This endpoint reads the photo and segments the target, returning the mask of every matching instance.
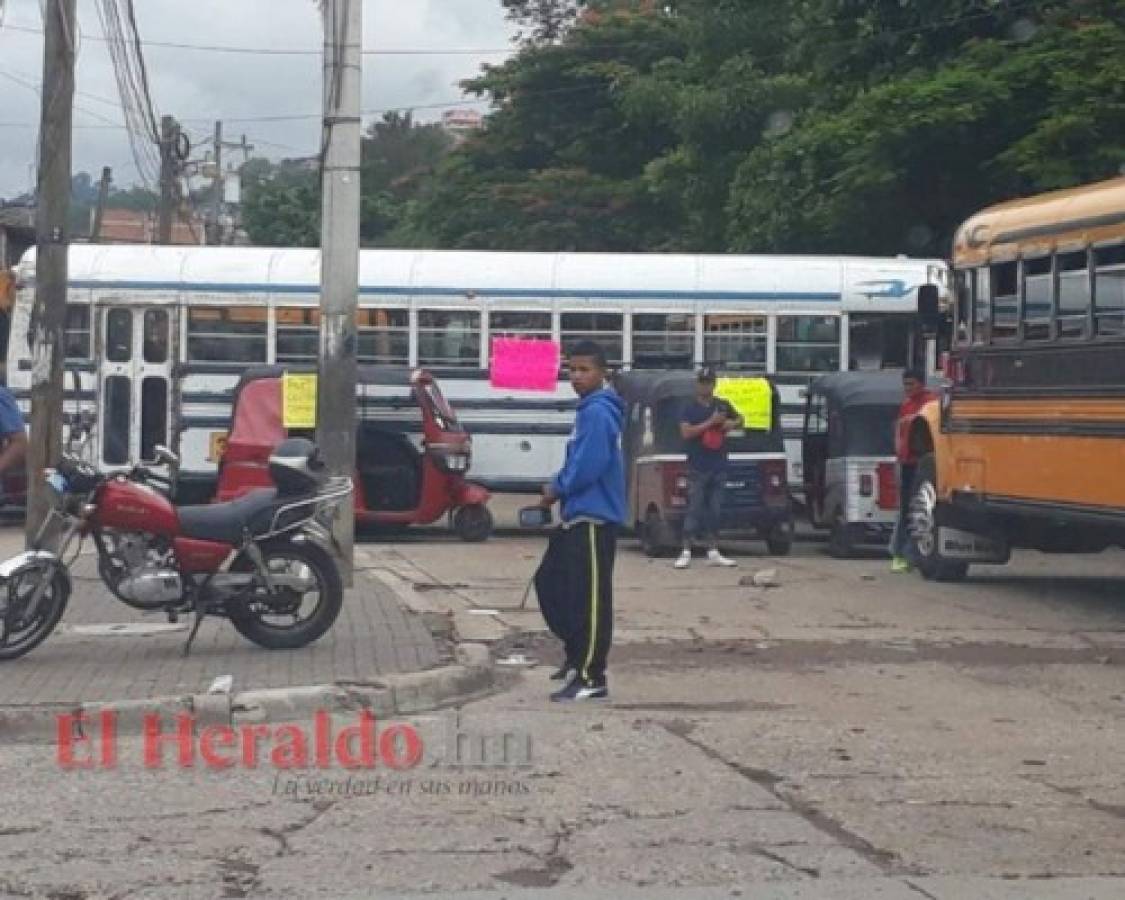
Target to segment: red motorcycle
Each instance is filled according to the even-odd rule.
[[[91,422],[79,418],[71,424],[72,444],[55,469],[44,472],[53,496],[53,507],[30,550],[0,564],[0,661],[20,657],[38,646],[59,623],[71,594],[70,568],[87,536],[94,538],[100,577],[118,599],[137,610],[165,612],[171,623],[186,613],[196,616],[183,653],[187,655],[205,615],[225,616],[246,639],[267,648],[300,648],[318,639],[332,627],[344,600],[341,578],[331,551],[330,516],[352,491],[350,478],[327,478],[316,447],[306,439],[285,440],[270,456],[269,467],[275,488],[255,490],[232,502],[175,508],[169,499],[179,460],[166,448],[157,448],[157,465],[168,469],[168,478],[140,465],[125,473],[101,474],[72,450],[74,440],[89,439]]]

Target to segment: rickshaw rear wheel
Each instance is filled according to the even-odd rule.
[[[786,556],[790,554],[792,547],[793,540],[792,523],[788,525],[777,525],[770,529],[766,536],[767,548],[771,556]]]
[[[492,514],[483,504],[474,504],[459,508],[453,516],[453,528],[457,535],[465,542],[482,542],[487,540],[492,532],[494,524]]]
[[[657,508],[650,508],[647,513],[640,529],[640,534],[643,552],[650,558],[660,558],[668,552],[668,546],[661,539],[665,531],[665,524]]]
[[[855,555],[855,546],[851,538],[848,526],[843,519],[838,509],[832,516],[828,548],[830,555],[837,558],[849,558]]]

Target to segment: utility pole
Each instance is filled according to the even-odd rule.
[[[31,318],[32,358],[31,419],[27,460],[28,492],[25,539],[29,545],[50,511],[43,471],[55,465],[61,452],[63,416],[63,349],[68,277],[69,217],[72,152],[72,109],[77,32],[76,0],[59,0],[44,7],[44,51],[37,196],[35,299]]]
[[[355,469],[356,374],[360,199],[362,32],[362,0],[324,0],[324,149],[322,163],[321,306],[318,393],[317,440],[331,475],[353,477]],[[353,585],[354,496],[338,508],[332,531],[341,553],[341,572],[345,585]]]
[[[214,135],[214,158],[215,172],[214,176],[211,217],[211,237],[208,243],[217,245],[222,243],[222,226],[221,219],[224,191],[224,176],[222,166],[222,151],[223,147],[222,130],[222,121],[216,121]]]
[[[171,243],[174,208],[176,204],[175,180],[176,176],[175,144],[176,130],[173,116],[166,115],[161,118],[161,135],[160,154],[161,162],[160,185],[161,193],[157,237],[157,243],[166,245]]]
[[[99,188],[97,203],[94,214],[94,219],[91,227],[90,242],[95,243],[99,242],[101,228],[111,182],[111,167],[103,167]]]

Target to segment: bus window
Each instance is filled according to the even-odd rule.
[[[992,265],[990,270],[992,307],[991,323],[992,337],[995,340],[1014,339],[1017,333],[1018,283],[1018,264],[1014,261]]]
[[[409,359],[409,312],[405,309],[387,309],[380,308],[359,310],[358,355],[359,362],[367,364],[406,365]]]
[[[761,372],[765,372],[767,367],[767,320],[765,316],[755,315],[707,315],[704,321],[704,361],[725,368]]]
[[[132,310],[120,308],[109,310],[107,315],[106,336],[106,358],[111,362],[123,363],[131,361],[133,336],[132,329]]]
[[[490,336],[507,337],[517,337],[550,338],[552,330],[550,312],[536,311],[523,312],[509,311],[495,311],[490,313],[489,324]]]
[[[168,383],[164,377],[147,377],[142,380],[141,403],[141,459],[146,462],[154,460],[156,456],[155,447],[167,441]]]
[[[851,314],[849,318],[849,370],[872,371],[890,368],[904,368],[907,363],[911,316],[889,316],[885,314]]]
[[[480,314],[472,311],[440,310],[421,310],[418,314],[418,343],[419,365],[428,366],[463,367],[479,368],[480,352]]]
[[[840,368],[840,321],[838,317],[811,316],[780,316],[778,320],[777,359],[776,368],[779,373],[789,372],[794,373],[835,371]]]
[[[1046,340],[1050,338],[1050,318],[1052,298],[1052,266],[1051,257],[1039,257],[1024,260],[1025,286],[1025,299],[1023,311],[1024,321],[1024,339],[1029,340]]]
[[[637,365],[649,364],[691,367],[694,359],[695,329],[695,317],[692,313],[670,314],[637,313],[633,317],[633,360]]]
[[[1063,338],[1081,338],[1085,336],[1087,316],[1090,303],[1088,256],[1086,250],[1058,255],[1059,281],[1059,301],[1058,320],[1059,336]]]
[[[491,340],[495,338],[508,338],[550,340],[552,335],[551,313],[542,311],[492,311],[489,318],[490,354],[491,359]]]
[[[608,362],[612,365],[620,365],[623,361],[623,344],[624,318],[622,314],[612,313],[575,312],[561,314],[561,337],[564,366],[568,349],[580,341],[590,340],[599,344],[606,354]]]
[[[300,307],[276,309],[276,363],[317,363],[319,352],[319,330],[320,312],[318,308]]]
[[[196,307],[189,309],[187,336],[187,358],[189,362],[250,363],[267,361],[267,333],[266,308],[246,307]]]
[[[956,305],[953,341],[954,345],[962,345],[970,343],[973,312],[973,300],[972,291],[974,276],[972,271],[958,270],[954,275]]]
[[[91,341],[90,314],[90,307],[86,304],[67,304],[64,330],[65,356],[66,360],[89,360],[91,353],[90,347]]]
[[[1095,311],[1096,331],[1097,335],[1118,335],[1125,334],[1125,245],[1119,245],[1095,250],[1096,283],[1095,288]]]
[[[103,441],[103,459],[107,465],[125,465],[129,460],[129,437],[132,425],[131,394],[131,378],[124,376],[115,375],[106,378],[102,417]],[[126,314],[131,314],[131,310],[125,310]]]
[[[143,325],[143,354],[144,362],[150,364],[161,364],[167,362],[168,358],[169,326],[169,318],[168,311],[163,309],[151,309],[145,311]]]
[[[989,269],[982,267],[974,270],[975,281],[974,290],[974,319],[971,337],[973,344],[986,344],[990,341],[991,325],[991,299]]]

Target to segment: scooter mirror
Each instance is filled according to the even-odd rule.
[[[520,509],[519,514],[519,524],[521,528],[541,528],[550,525],[552,521],[552,515],[551,510],[541,506],[533,506]]]

